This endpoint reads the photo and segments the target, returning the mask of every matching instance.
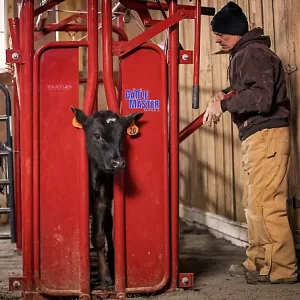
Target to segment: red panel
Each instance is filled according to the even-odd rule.
[[[47,50],[41,55],[40,64],[40,75],[39,80],[40,84],[39,133],[39,183],[40,227],[40,274],[41,284],[46,288],[56,290],[74,290],[79,289],[80,274],[79,269],[80,256],[79,249],[79,203],[85,199],[80,199],[79,182],[80,178],[78,162],[78,151],[79,131],[74,128],[71,123],[72,118],[71,105],[78,107],[79,95],[78,49],[72,48],[68,49],[53,49]]]
[[[166,63],[165,57],[161,49],[153,45],[148,44],[126,57],[122,61],[122,115],[144,110],[144,115],[140,121],[140,136],[136,138],[128,137],[126,143],[128,167],[125,176],[126,234],[126,261],[127,291],[137,291],[139,287],[144,287],[145,291],[156,290],[166,284],[169,279],[170,262],[169,251],[169,210],[168,187],[168,159],[167,108],[167,92]],[[137,96],[134,90],[140,91]]]

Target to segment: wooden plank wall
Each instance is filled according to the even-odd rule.
[[[180,200],[184,205],[220,215],[234,221],[245,222],[244,212],[242,206],[242,192],[243,186],[240,149],[241,144],[237,137],[237,129],[231,122],[230,115],[226,113],[219,124],[211,127],[204,126],[180,145]],[[296,55],[299,48],[300,26],[300,2],[296,0],[240,0],[235,2],[239,4],[247,15],[251,28],[258,27],[263,27],[266,34],[271,36],[272,48],[281,58],[285,67],[289,64],[300,67],[300,57]],[[201,54],[201,108],[197,111],[193,111],[191,107],[192,78],[193,74],[192,66],[180,66],[180,127],[182,128],[196,117],[201,112],[205,110],[207,104],[215,93],[228,86],[227,75],[228,55],[214,55],[218,48],[214,41],[214,37],[210,28],[211,17],[203,16],[202,21]],[[289,95],[292,105],[292,143],[293,147],[289,180],[290,196],[300,197],[300,170],[299,149],[300,145],[299,138],[300,121],[298,117],[300,96],[300,82],[299,70],[291,74],[286,74]],[[194,36],[191,29],[192,23],[188,25],[182,24],[180,38],[185,48],[192,49]],[[220,0],[202,0],[203,6],[214,6],[218,12],[228,1]],[[300,221],[295,225],[299,229]]]

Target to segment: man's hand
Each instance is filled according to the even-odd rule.
[[[218,93],[214,95],[213,99],[208,103],[208,107],[209,106],[213,103],[217,101],[221,101],[221,100],[225,99],[225,93],[221,92],[218,92]],[[217,118],[215,117],[213,120],[216,125],[219,122],[220,118],[221,117]],[[212,122],[211,118],[208,125],[211,126],[211,120]],[[207,114],[205,114],[206,119],[207,118]],[[205,118],[204,119],[205,121]]]
[[[218,92],[218,93],[214,95],[212,99],[208,102],[208,106],[216,101],[220,101],[224,99],[225,99],[225,94],[222,92]]]
[[[214,123],[216,123],[220,120],[219,119],[223,113],[222,108],[221,110],[221,105],[220,101],[222,100],[217,100],[210,104],[205,113],[203,120],[203,124],[208,123],[209,126],[211,126],[211,122],[214,121]]]
[[[212,102],[220,101],[224,99],[225,99],[225,93],[221,92],[219,92],[213,97],[213,101]]]

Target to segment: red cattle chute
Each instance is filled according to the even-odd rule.
[[[201,14],[212,15],[212,8],[201,7],[201,2],[197,0],[196,5],[179,5],[178,1],[170,0],[163,4],[141,1],[119,1],[123,12],[130,8],[135,9],[148,29],[131,39],[127,37],[123,20],[118,15],[118,25],[112,25],[112,8],[110,0],[103,0],[100,17],[97,0],[87,0],[87,15],[79,11],[56,24],[44,24],[42,32],[34,28],[34,17],[64,1],[53,0],[34,10],[33,0],[22,1],[19,35],[18,17],[9,21],[14,48],[7,51],[9,63],[16,63],[17,79],[20,85],[20,126],[22,130],[20,140],[21,164],[21,209],[17,209],[22,218],[23,278],[10,278],[10,288],[25,291],[25,299],[41,300],[47,297],[77,296],[81,299],[88,300],[91,295],[105,297],[112,293],[122,300],[127,294],[146,293],[167,290],[174,290],[178,287],[192,287],[194,274],[179,274],[179,198],[178,193],[179,171],[179,145],[183,136],[179,131],[178,63],[195,63],[193,86],[199,86]],[[79,84],[87,82],[83,107],[84,113],[89,114],[97,109],[97,94],[99,82],[104,84],[108,108],[123,115],[141,111],[145,113],[138,122],[139,136],[127,136],[124,145],[128,165],[125,171],[115,176],[114,200],[115,286],[114,291],[90,290],[89,235],[88,167],[83,131],[73,128],[70,106],[79,106]],[[40,40],[51,31],[87,31],[87,41],[49,42],[34,50],[34,40]],[[195,33],[194,58],[190,50],[179,50],[179,22],[184,19],[195,19]],[[79,47],[87,47],[88,59],[88,78],[79,78]],[[149,42],[153,37],[165,30],[169,30],[168,48],[165,52],[158,46]],[[148,9],[167,11],[162,21],[152,19]],[[184,130],[184,138],[191,134],[199,124],[197,120]],[[98,78],[98,52],[102,53],[103,78]],[[119,58],[118,79],[114,78],[115,69],[113,55]],[[86,24],[69,24],[69,20],[86,19]],[[101,49],[97,48],[99,35],[101,39]],[[12,53],[17,54],[17,59],[9,58]],[[118,41],[113,40],[113,33],[118,35]],[[20,181],[16,172],[16,183],[20,186]],[[200,92],[196,89],[196,99]],[[17,280],[20,286],[13,284]]]

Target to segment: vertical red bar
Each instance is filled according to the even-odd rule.
[[[125,299],[125,292],[126,288],[125,283],[125,214],[124,191],[124,172],[116,175],[114,182],[114,226],[115,230],[114,236],[115,258],[115,291],[118,299]],[[112,5],[110,0],[102,0],[102,41],[103,63],[103,72],[104,86],[106,94],[107,102],[109,108],[119,114],[119,106],[113,79],[113,70],[112,47]]]
[[[192,108],[194,109],[198,109],[199,107],[199,94],[200,90],[199,81],[200,74],[199,76],[200,70],[200,47],[201,27],[201,0],[196,0],[196,8],[195,27],[194,48],[194,70],[193,87],[193,91]]]
[[[15,66],[15,74],[16,76],[13,81],[13,106],[14,116],[13,137],[14,159],[14,187],[15,203],[16,209],[15,208],[16,231],[16,248],[21,251],[22,247],[22,221],[21,198],[21,175],[20,140],[20,113],[18,89],[19,81],[20,68],[17,63]],[[20,49],[20,24],[18,18],[9,18],[9,24],[10,32],[12,40],[12,47],[16,49]]]
[[[172,256],[171,285],[171,289],[177,289],[178,265],[178,238],[179,216],[179,201],[178,197],[179,165],[179,116],[178,89],[178,60],[179,62],[178,47],[179,42],[178,33],[178,23],[170,28],[170,47],[169,51],[170,55],[170,64],[169,68],[170,72],[169,80],[170,90],[169,96],[170,102],[170,183],[171,191],[170,189],[171,203],[171,237],[172,251],[171,249]],[[169,7],[170,17],[177,12],[178,0],[171,0]]]
[[[121,83],[122,75],[122,70],[121,63],[119,64],[118,81],[117,87],[118,91],[118,105],[119,107],[122,100],[122,81]],[[124,21],[124,17],[125,16],[121,15],[117,18],[117,22],[118,28],[124,31],[125,25]],[[119,41],[124,40],[124,38],[121,38],[123,37],[119,35],[118,38]],[[128,38],[127,39],[128,41]]]
[[[34,7],[33,0],[27,0],[22,2],[22,5],[20,17],[20,23],[23,30],[20,41],[24,64],[20,68],[21,72],[20,91],[20,127],[22,131],[20,140],[21,144],[21,180],[22,212],[25,218],[22,218],[23,238],[23,274],[26,279],[28,291],[33,289],[33,186],[32,182],[33,178],[33,166],[32,162],[33,156],[33,130],[32,115],[33,85],[33,58],[34,50],[33,35]]]
[[[88,78],[86,92],[84,100],[83,109],[86,114],[91,114],[93,109],[94,104],[97,97],[98,75],[98,0],[87,0],[88,14],[88,23],[87,27],[88,39]],[[90,291],[90,272],[89,233],[89,201],[81,201],[80,204],[80,233],[80,290],[82,295],[88,295]],[[82,191],[83,199],[87,199],[87,195],[89,194],[88,173],[88,162],[85,147],[85,142],[84,133],[82,130],[80,133],[79,158],[81,162],[82,170],[81,169],[82,178],[84,178],[81,183],[82,185],[80,189]]]
[[[86,92],[85,96],[83,109],[87,115],[92,113],[94,101],[97,94],[98,80],[98,0],[88,0],[88,5],[87,3],[88,11],[87,25],[88,41],[88,78]]]
[[[13,96],[14,118],[13,135],[14,139],[13,143],[14,155],[14,184],[15,206],[16,234],[16,248],[21,251],[22,248],[22,221],[21,198],[21,175],[20,144],[20,116],[19,103],[19,99],[17,91],[17,87],[16,78],[13,81]]]
[[[119,112],[119,107],[115,88],[113,78],[113,67],[112,44],[112,4],[110,0],[103,0],[102,3],[102,42],[103,72],[104,86],[107,100],[108,108],[117,113]]]

